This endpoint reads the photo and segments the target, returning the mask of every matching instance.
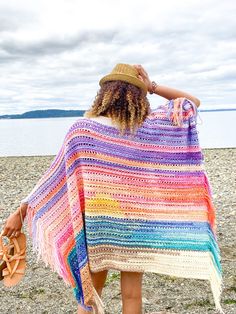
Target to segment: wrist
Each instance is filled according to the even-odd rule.
[[[23,219],[24,219],[27,213],[27,210],[28,204],[23,203],[17,208],[16,212],[20,214],[20,211],[23,217]]]
[[[152,80],[151,85],[149,89],[149,93],[151,94],[156,93],[156,88],[158,85],[154,80],[153,82]]]

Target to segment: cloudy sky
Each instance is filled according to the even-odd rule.
[[[104,75],[110,72],[116,63],[142,64],[152,79],[160,84],[180,89],[193,94],[200,99],[202,108],[229,107],[236,107],[236,1],[198,0],[167,0],[163,1],[153,0],[88,0],[84,1],[74,0],[0,0],[0,114],[21,113],[29,110],[54,108],[63,109],[89,109],[99,88],[98,81]],[[153,108],[166,100],[155,94],[148,97]]]

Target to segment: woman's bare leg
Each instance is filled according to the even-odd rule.
[[[107,276],[108,271],[106,270],[103,271],[95,273],[91,273],[92,277],[93,285],[95,288],[99,296],[101,297],[103,288],[104,288],[105,283]]]
[[[101,297],[102,292],[107,276],[108,271],[106,270],[100,272],[94,273],[91,272],[92,282],[93,280],[93,285],[95,288],[99,296]],[[79,305],[77,314],[83,314],[92,313],[85,310]]]
[[[141,314],[142,312],[142,279],[143,273],[131,272],[121,272],[121,283],[122,305],[122,314]]]

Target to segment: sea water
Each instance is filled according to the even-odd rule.
[[[69,127],[80,117],[74,117],[72,118],[56,118],[34,119],[5,119],[0,120],[0,156],[30,156],[53,155],[57,154],[62,144]],[[198,125],[200,147],[204,148],[223,148],[236,147],[236,110],[229,111],[219,111],[199,112]]]

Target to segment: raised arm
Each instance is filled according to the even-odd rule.
[[[200,100],[196,97],[190,94],[183,91],[179,90],[169,87],[161,85],[159,85],[153,88],[152,83],[148,75],[148,74],[141,65],[134,65],[134,67],[138,70],[139,74],[139,78],[146,84],[149,92],[152,92],[156,94],[169,100],[178,98],[183,97],[187,98],[195,103],[198,108],[200,105]]]
[[[182,97],[184,97],[194,102],[198,108],[200,105],[200,100],[194,96],[183,91],[179,90],[169,87],[161,85],[157,85],[153,90],[153,93],[168,99],[174,99]]]

